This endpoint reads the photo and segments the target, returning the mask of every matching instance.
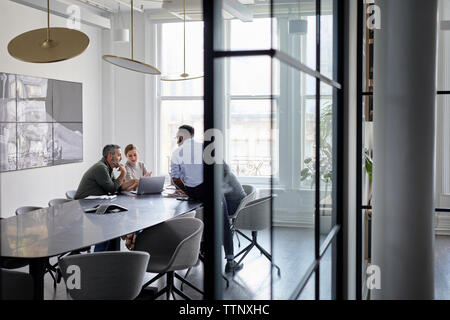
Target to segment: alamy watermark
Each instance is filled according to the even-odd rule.
[[[366,5],[367,3],[367,10],[366,12],[368,16],[366,21],[366,25],[368,29],[373,30],[377,29],[381,29],[381,10],[379,6],[374,3],[374,0],[367,0]]]

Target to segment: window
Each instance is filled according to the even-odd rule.
[[[160,119],[159,142],[160,146],[159,151],[159,174],[168,174],[170,166],[170,158],[173,151],[177,146],[175,138],[179,125],[186,124],[193,126],[195,130],[195,138],[200,141],[203,141],[203,78],[185,81],[160,81],[159,95]],[[164,23],[159,26],[159,42],[161,45],[160,57],[161,65],[161,71],[163,75],[178,75],[183,73],[183,23]],[[203,22],[190,22],[186,24],[186,73],[194,75],[201,75],[203,71]],[[161,39],[170,39],[164,41]]]

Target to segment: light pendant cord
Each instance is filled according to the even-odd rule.
[[[51,0],[47,0],[47,26],[48,24],[47,31],[47,41],[51,40],[50,39],[50,11],[49,7],[50,5],[49,1]]]
[[[134,9],[133,0],[131,0],[131,59],[134,60],[134,27],[134,19],[133,21],[134,15],[133,13]]]
[[[184,73],[182,74],[186,75],[186,0],[184,0]]]

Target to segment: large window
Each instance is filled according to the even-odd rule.
[[[235,174],[240,177],[270,178],[272,167],[278,167],[277,157],[271,158],[271,146],[277,149],[278,141],[272,141],[271,128],[271,97],[273,85],[275,98],[279,91],[277,81],[272,84],[271,69],[271,59],[267,57],[259,57],[254,59],[234,59],[227,63],[225,73],[229,75],[228,79],[226,108],[227,110],[225,140],[226,160]],[[160,82],[159,95],[160,121],[160,147],[159,168],[161,174],[168,174],[171,153],[176,147],[175,135],[180,124],[191,124],[196,130],[196,139],[203,141],[203,79],[185,81]],[[226,27],[229,32],[227,46],[233,49],[271,48],[271,20],[267,18],[255,19],[253,23],[245,23],[238,20],[227,21]],[[173,75],[183,72],[183,24],[179,22],[159,24],[160,61],[162,73]],[[186,28],[186,71],[190,74],[203,74],[203,22],[188,22]]]

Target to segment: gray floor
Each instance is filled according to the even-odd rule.
[[[313,230],[293,228],[277,228],[274,232],[273,251],[274,263],[281,267],[281,277],[277,275],[276,269],[271,270],[270,263],[257,249],[253,249],[244,260],[244,268],[233,277],[228,277],[230,284],[229,288],[224,288],[224,299],[230,300],[259,299],[265,300],[270,299],[273,294],[273,299],[288,299],[313,259]],[[436,267],[435,280],[436,299],[450,300],[450,236],[437,236],[435,244]],[[320,270],[321,278],[321,299],[331,299],[331,255],[328,251],[322,262]],[[52,300],[68,300],[64,284],[60,283],[55,291],[50,275],[45,276],[45,299]],[[202,281],[203,267],[201,263],[193,269],[187,279],[200,288],[202,288]],[[314,299],[314,277],[312,277],[303,292],[299,299]],[[259,235],[259,243],[270,252],[269,239],[269,232],[264,232]],[[201,299],[201,295],[186,286],[184,291],[194,299]],[[247,245],[248,241],[241,238],[241,248],[235,240],[236,253]],[[161,289],[164,285],[166,280],[159,280],[156,284]],[[147,273],[145,281],[149,279],[155,275]],[[22,270],[27,273],[28,268]],[[271,285],[271,273],[273,276]],[[180,284],[176,281],[177,287]],[[184,271],[179,273],[184,275]]]

